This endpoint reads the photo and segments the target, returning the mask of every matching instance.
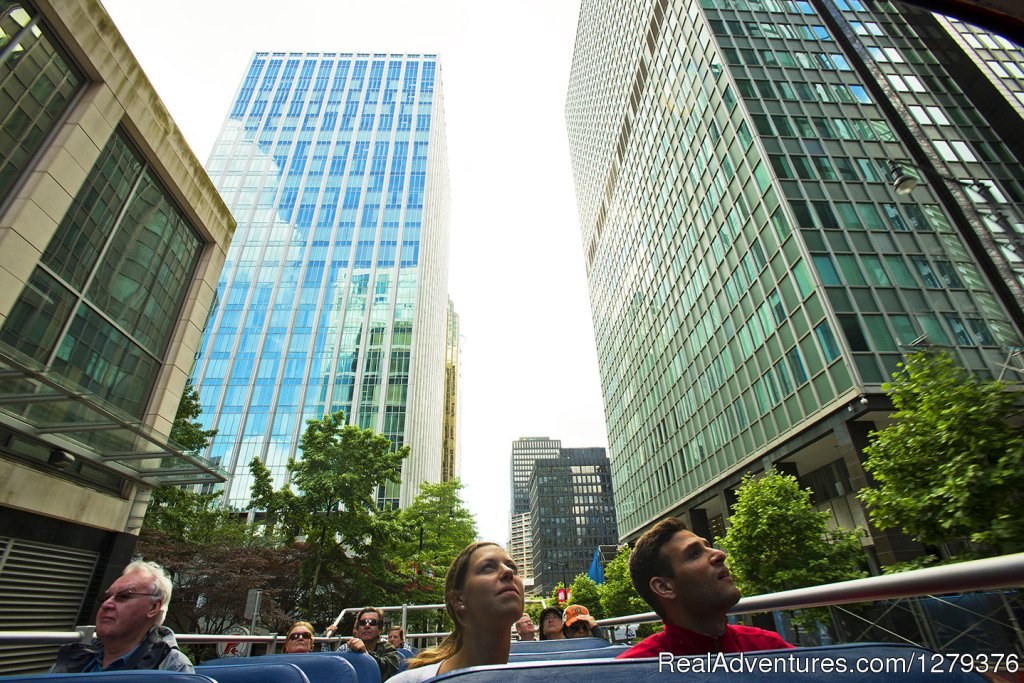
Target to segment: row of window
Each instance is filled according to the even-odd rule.
[[[30,280],[0,331],[0,338],[133,415],[142,415],[199,258],[202,241],[120,129],[110,138],[54,234]]]
[[[736,84],[741,96],[747,99],[760,100],[780,99],[790,101],[859,104],[871,104],[873,100],[865,87],[861,85],[837,83],[770,81],[766,79],[754,79],[736,78]]]

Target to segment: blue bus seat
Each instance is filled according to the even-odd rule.
[[[530,652],[510,653],[509,663],[539,661],[548,661],[582,659],[609,659],[614,658],[631,647],[627,645],[616,645],[612,646],[581,650],[549,652]]]
[[[511,653],[559,652],[563,651],[586,650],[610,646],[611,644],[602,638],[591,637],[587,638],[565,639],[537,641],[512,641],[511,646]]]
[[[310,683],[309,679],[296,664],[282,662],[278,663],[268,663],[260,661],[261,658],[244,658],[249,660],[249,665],[212,665],[206,664],[195,667],[197,672],[215,679],[219,683]]]
[[[438,682],[458,679],[458,683],[506,683],[510,680],[531,683],[546,683],[552,679],[599,680],[603,683],[663,683],[669,675],[674,680],[693,682],[728,679],[753,683],[831,683],[840,679],[845,683],[879,683],[897,680],[901,683],[984,683],[987,679],[980,674],[947,667],[950,661],[926,649],[911,645],[889,644],[853,644],[744,653],[719,654],[674,658],[671,664],[658,658],[630,659],[599,659],[519,662],[501,666],[473,667],[441,675],[433,680]],[[869,671],[857,672],[858,663],[867,664]],[[768,660],[767,671],[761,670],[759,660]],[[678,660],[687,660],[689,671],[684,671]],[[886,670],[871,669],[872,664],[885,664]],[[942,663],[942,668],[933,671],[931,666]],[[848,672],[838,674],[840,665]],[[831,664],[826,672],[823,668],[825,662]],[[709,661],[715,668],[708,671]]]
[[[0,681],[14,683],[72,683],[76,681],[84,683],[217,683],[213,679],[205,675],[180,672],[156,670],[121,670],[105,672],[83,673],[31,674],[7,676],[0,676]]]
[[[361,683],[353,666],[339,653],[273,654],[254,657],[239,657],[212,659],[204,662],[202,666],[246,666],[251,667],[255,664],[265,664],[288,663],[296,665],[311,683]]]

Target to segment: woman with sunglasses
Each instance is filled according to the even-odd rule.
[[[314,629],[310,623],[303,621],[297,621],[292,624],[287,633],[284,645],[284,653],[288,654],[299,653],[307,653],[312,651],[313,647]]]
[[[393,683],[416,683],[444,673],[468,667],[492,664],[507,664],[510,650],[510,629],[523,613],[524,595],[523,582],[513,561],[501,546],[488,542],[478,542],[467,546],[450,566],[445,578],[445,607],[454,624],[452,632],[435,648],[423,651],[415,658],[408,660],[408,670],[391,679]]]

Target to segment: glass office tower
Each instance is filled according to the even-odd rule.
[[[968,369],[1017,377],[1003,367],[1020,338],[1019,258],[1013,248],[1024,192],[1021,160],[1006,131],[1022,131],[1020,118],[993,121],[964,81],[975,61],[960,50],[937,59],[921,36],[930,15],[859,0],[654,0],[632,3],[583,1],[566,110],[607,422],[620,539],[631,540],[666,514],[680,516],[701,535],[719,535],[741,475],[774,466],[798,475],[836,524],[867,526],[854,492],[866,482],[860,459],[869,432],[885,418],[888,405],[881,387],[905,352],[923,342],[949,348]],[[873,532],[863,538],[869,557],[886,564],[912,555],[916,546],[897,534]],[[894,191],[892,162],[920,182],[910,195]],[[1000,59],[1020,65],[1021,50],[999,44]]]
[[[307,420],[342,409],[351,423],[383,433],[396,446],[411,446],[400,486],[381,487],[379,505],[407,505],[422,481],[440,482],[445,366],[449,195],[444,119],[436,55],[300,53],[259,53],[254,54],[208,163],[208,170],[239,223],[218,288],[220,305],[209,325],[195,373],[206,426],[219,430],[208,455],[233,473],[225,496],[229,505],[244,506],[250,495],[249,461],[262,458],[280,486]]]

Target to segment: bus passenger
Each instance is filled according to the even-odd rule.
[[[752,627],[728,624],[726,614],[742,597],[725,564],[726,553],[710,546],[707,540],[692,533],[675,517],[660,522],[641,536],[631,554],[629,565],[632,583],[640,595],[665,622],[664,631],[650,636],[620,655],[619,658],[655,657],[664,652],[676,655],[694,655],[712,652],[742,652],[793,647],[776,633]]]
[[[287,633],[283,651],[287,654],[312,652],[313,648],[314,629],[311,624],[305,621],[296,621],[290,627]]]
[[[524,587],[515,563],[501,546],[490,542],[477,542],[466,547],[453,562],[445,577],[445,607],[454,624],[454,630],[435,648],[425,650],[408,662],[409,669],[392,679],[393,683],[416,683],[444,673],[472,666],[507,663],[511,645],[509,635],[511,627],[523,613]]]

